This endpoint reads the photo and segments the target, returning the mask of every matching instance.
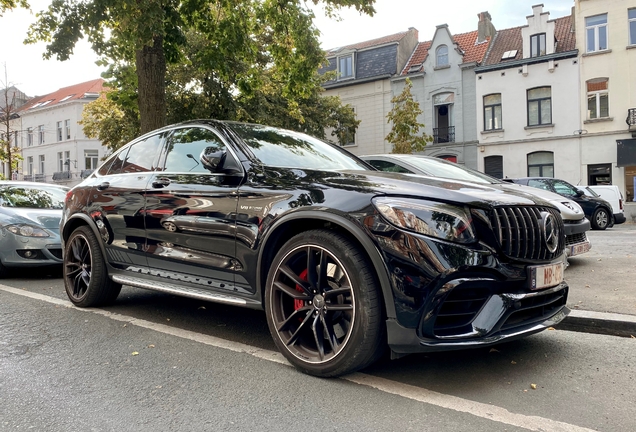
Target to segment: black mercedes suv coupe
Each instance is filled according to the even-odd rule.
[[[568,285],[564,282],[564,226],[557,210],[542,199],[476,184],[377,171],[345,150],[301,133],[266,126],[207,120],[198,120],[165,127],[142,136],[116,151],[90,176],[67,193],[61,227],[64,250],[64,283],[69,299],[79,307],[101,306],[115,301],[123,284],[232,305],[264,310],[274,342],[289,361],[303,372],[320,376],[335,376],[361,369],[379,358],[388,346],[394,358],[410,353],[486,346],[532,334],[560,322],[567,314]]]

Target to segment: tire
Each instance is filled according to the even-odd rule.
[[[608,228],[611,218],[609,211],[605,208],[601,207],[596,209],[594,213],[591,222],[590,220],[592,229],[597,230],[604,230]]]
[[[104,258],[98,240],[90,228],[86,226],[79,226],[70,236],[66,242],[65,248],[63,270],[63,279],[67,295],[73,304],[80,307],[92,307],[106,305],[114,302],[121,290],[121,285],[114,282],[109,278]]]
[[[386,340],[380,291],[376,275],[365,254],[349,239],[339,234],[325,230],[314,230],[298,234],[287,242],[274,258],[266,283],[265,306],[268,325],[273,338],[279,350],[297,369],[309,374],[322,377],[333,377],[349,373],[366,367],[381,356],[386,346]]]

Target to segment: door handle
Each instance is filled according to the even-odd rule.
[[[97,186],[97,189],[100,191],[102,191],[106,189],[110,186],[110,183],[108,182],[103,182]]]
[[[169,178],[161,177],[157,178],[152,182],[152,187],[157,188],[162,188],[168,186],[171,182]]]

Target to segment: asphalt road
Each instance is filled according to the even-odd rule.
[[[75,431],[296,431],[301,430],[392,431],[396,430],[465,431],[581,431],[585,430],[636,431],[633,405],[636,398],[636,339],[552,330],[491,349],[424,355],[412,355],[399,360],[382,362],[362,372],[340,379],[318,379],[296,372],[275,351],[263,313],[125,287],[116,304],[108,308],[84,310],[69,306],[58,275],[32,272],[27,279],[18,275],[0,282],[0,430]],[[628,314],[634,267],[627,268],[636,244],[636,232],[632,227],[591,233],[594,254],[573,259],[565,275],[572,287],[570,307],[603,304],[598,298],[604,294]]]

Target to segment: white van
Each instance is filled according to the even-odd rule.
[[[626,220],[624,213],[623,202],[623,197],[617,185],[595,185],[593,186],[589,186],[583,187],[586,194],[589,191],[599,196],[610,203],[612,207],[614,218],[614,224],[623,224]]]

